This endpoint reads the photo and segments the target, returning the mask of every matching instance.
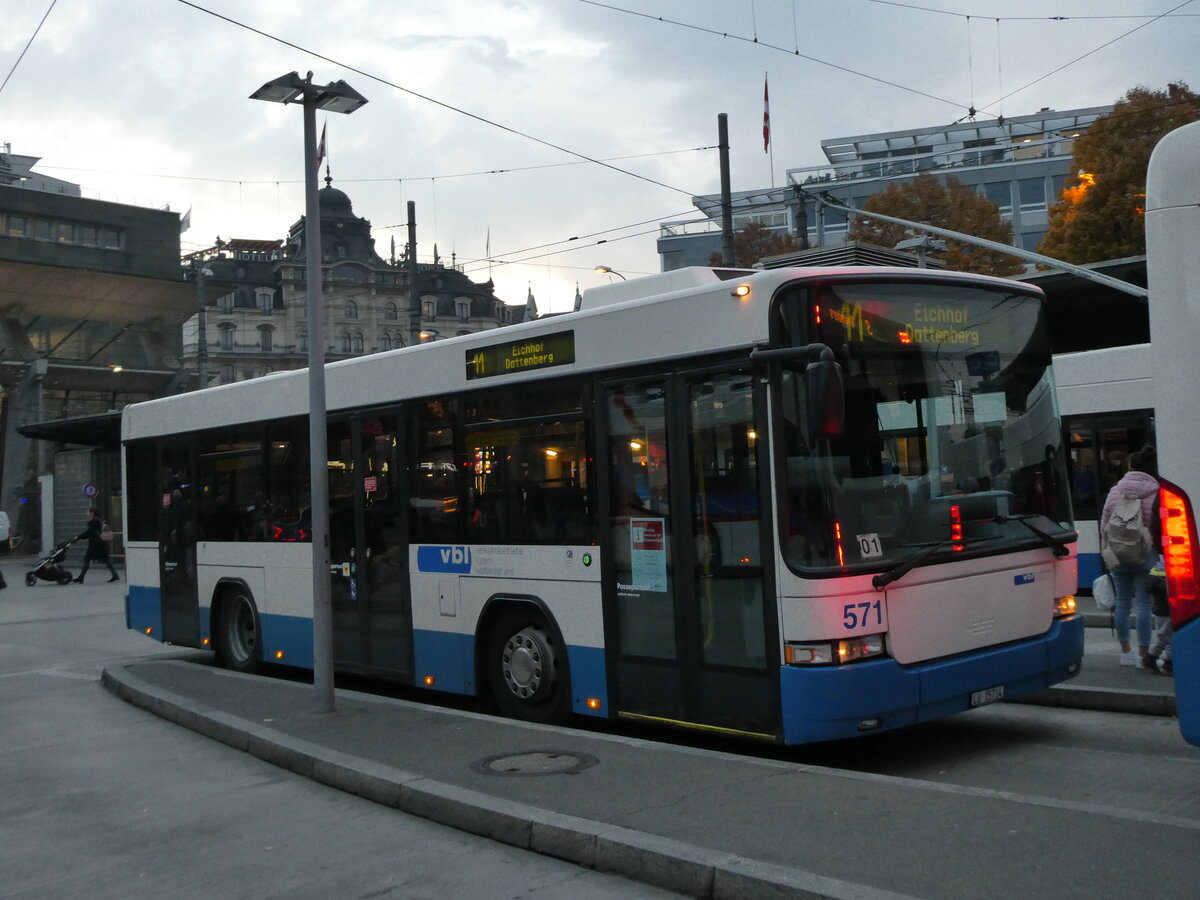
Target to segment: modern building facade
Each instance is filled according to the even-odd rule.
[[[845,240],[849,227],[847,215],[798,198],[796,188],[815,194],[824,193],[838,202],[856,209],[892,184],[906,182],[925,172],[942,179],[952,176],[996,204],[1003,218],[1013,223],[1014,246],[1034,251],[1047,231],[1049,207],[1057,200],[1068,177],[1076,173],[1071,149],[1075,138],[1098,118],[1112,111],[1111,106],[1057,111],[1046,109],[1030,115],[822,140],[821,148],[828,162],[818,166],[787,169],[788,187],[737,192],[733,196],[733,224],[735,231],[753,222],[787,234],[806,232],[811,246],[822,246]],[[661,224],[658,248],[663,271],[690,265],[707,265],[710,254],[721,251],[719,195],[704,195],[692,199],[703,217]]]
[[[331,361],[499,327],[531,317],[527,305],[507,305],[495,296],[492,282],[473,283],[452,260],[447,264],[435,252],[431,262],[416,259],[415,223],[409,230],[409,240],[398,259],[393,249],[387,260],[376,252],[369,221],[354,214],[350,198],[327,179],[319,193],[324,319],[325,359]],[[182,359],[184,367],[197,372],[204,357],[207,384],[227,383],[306,365],[308,352],[305,217],[300,217],[282,241],[230,239],[186,259],[193,272],[203,269],[206,282],[221,292],[215,308],[205,309],[202,341],[199,313],[184,325]]]
[[[195,309],[195,290],[179,277],[179,215],[168,210],[146,208],[85,198],[78,186],[33,172],[38,157],[15,155],[7,145],[0,155],[0,456],[0,506],[12,520],[15,532],[31,539],[40,535],[43,497],[55,497],[55,518],[65,529],[81,530],[87,505],[97,504],[118,531],[119,505],[112,498],[120,491],[112,456],[80,448],[78,453],[51,453],[19,431],[38,421],[95,415],[187,388],[189,379],[180,366],[180,326]],[[59,490],[50,491],[51,480],[57,473]]]

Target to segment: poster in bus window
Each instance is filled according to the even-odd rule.
[[[638,590],[664,592],[668,591],[665,537],[665,518],[630,518],[631,563],[633,587]]]

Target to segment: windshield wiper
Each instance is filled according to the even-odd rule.
[[[948,546],[974,544],[997,540],[997,536],[990,536],[981,538],[967,539],[948,539],[934,543],[923,551],[900,563],[888,571],[875,575],[872,580],[872,584],[876,591],[881,591],[890,584],[902,577],[923,561]]]
[[[1027,519],[1033,516],[1011,516],[1006,518],[996,517],[996,524],[1002,524],[1008,519],[1016,521],[1023,525],[1042,541],[1047,547],[1051,548],[1056,559],[1060,559],[1069,555],[1070,551],[1067,542],[1044,531],[1030,523]]]

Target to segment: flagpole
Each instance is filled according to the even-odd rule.
[[[764,149],[768,154],[770,177],[770,183],[772,190],[775,186],[774,175],[773,145],[770,140],[769,93],[768,85],[769,81],[769,72],[764,72],[764,108],[763,127]]]

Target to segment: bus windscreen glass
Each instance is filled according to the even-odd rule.
[[[783,366],[779,398],[783,494],[781,500],[784,553],[792,568],[887,569],[921,554],[933,559],[1007,551],[1074,538],[1064,454],[1050,365],[1049,343],[1040,300],[1034,295],[971,286],[841,281],[783,297],[776,310],[779,347],[817,341],[831,348],[842,370],[845,411],[844,431],[833,437],[810,433],[805,366]]]

